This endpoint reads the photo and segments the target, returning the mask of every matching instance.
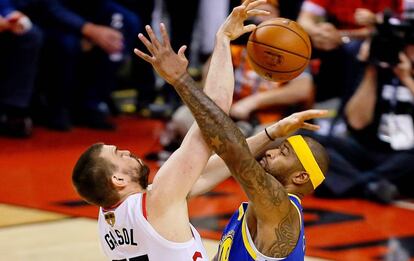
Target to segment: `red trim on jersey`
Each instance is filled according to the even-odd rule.
[[[122,201],[120,201],[120,202],[114,205],[109,208],[104,208],[102,207],[103,212],[106,212],[114,210],[116,208],[124,202]]]
[[[146,204],[146,193],[143,193],[142,198],[142,212],[145,219],[147,219]]]

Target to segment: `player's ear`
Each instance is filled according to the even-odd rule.
[[[119,188],[123,188],[124,187],[127,185],[127,182],[123,175],[118,173],[116,173],[112,175],[111,180],[114,186]]]
[[[306,184],[309,180],[310,179],[309,174],[305,171],[299,171],[295,173],[292,180],[294,184],[299,185]]]

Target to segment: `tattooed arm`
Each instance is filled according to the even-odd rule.
[[[264,170],[251,153],[245,138],[233,121],[219,108],[200,90],[196,88],[187,88],[191,86],[192,78],[185,73],[174,85],[183,100],[192,112],[200,128],[207,143],[211,146],[218,156],[223,159],[231,173],[242,186],[253,206],[257,216],[264,220],[268,220],[272,222],[278,222],[283,215],[279,215],[274,212],[283,213],[287,213],[291,208],[287,193],[282,184]]]
[[[192,78],[185,74],[174,85],[177,91],[192,112],[200,128],[206,142],[226,164],[231,173],[240,184],[249,198],[249,205],[246,217],[250,232],[259,251],[265,255],[273,257],[287,257],[295,247],[300,233],[300,214],[290,201],[286,190],[278,180],[266,172],[250,152],[245,138],[233,121],[204,94],[201,90],[191,87]],[[297,124],[304,125],[308,124],[299,121],[295,113],[291,119]]]

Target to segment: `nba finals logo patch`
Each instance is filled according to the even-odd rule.
[[[104,214],[106,222],[112,227],[114,226],[115,222],[115,217],[114,212],[109,212]]]

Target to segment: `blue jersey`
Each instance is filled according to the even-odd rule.
[[[273,258],[265,256],[258,251],[254,245],[246,223],[245,212],[247,209],[248,203],[242,203],[237,211],[234,213],[224,231],[220,242],[218,256],[218,261],[263,261],[286,260],[284,261],[292,260],[296,261],[300,260],[304,260],[305,252],[305,241],[302,208],[299,197],[289,194],[289,198],[299,212],[300,218],[300,233],[296,246],[290,254],[285,258]]]

